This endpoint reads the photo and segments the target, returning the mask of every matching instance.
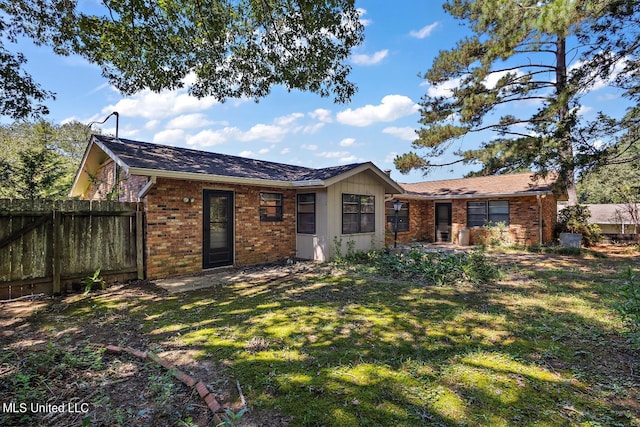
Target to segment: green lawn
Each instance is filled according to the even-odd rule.
[[[491,255],[505,274],[499,282],[480,285],[462,283],[428,286],[422,281],[373,277],[370,270],[351,268],[336,274],[321,273],[256,284],[234,284],[163,297],[143,292],[131,297],[107,292],[86,297],[71,297],[62,314],[67,321],[78,325],[115,312],[140,322],[143,328],[137,332],[151,348],[188,350],[199,363],[212,363],[231,382],[239,381],[252,414],[279,414],[290,420],[290,425],[319,426],[426,426],[640,426],[640,352],[630,346],[621,320],[614,307],[626,267],[639,268],[637,256],[601,258],[520,253]],[[41,315],[38,321],[46,325],[48,317]]]

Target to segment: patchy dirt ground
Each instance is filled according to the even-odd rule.
[[[243,406],[236,382],[226,373],[225,366],[206,361],[196,361],[189,349],[162,348],[150,343],[142,331],[142,323],[124,310],[112,309],[106,314],[86,316],[69,310],[70,306],[82,305],[83,298],[89,303],[91,296],[75,295],[59,298],[37,297],[0,303],[0,345],[3,351],[0,357],[0,404],[5,405],[0,413],[0,426],[40,425],[57,426],[76,426],[80,425],[103,426],[129,425],[142,426],[214,426],[224,420],[225,413],[221,411],[216,418],[194,388],[189,388],[173,377],[171,372],[148,360],[142,360],[129,354],[108,354],[103,347],[110,344],[145,351],[151,350],[197,380],[203,381],[224,409],[238,412]],[[167,291],[148,283],[135,283],[126,285],[116,285],[100,293],[107,293],[124,306],[126,301],[162,299]],[[253,413],[243,415],[241,426],[286,425],[286,421],[277,414]]]

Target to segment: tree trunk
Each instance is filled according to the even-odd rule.
[[[565,191],[567,192],[569,205],[577,205],[578,203],[575,179],[574,155],[573,151],[571,133],[571,122],[568,118],[569,110],[569,95],[567,91],[566,39],[567,38],[559,34],[556,43],[556,91],[558,103],[558,129],[557,136],[561,145],[560,152],[561,157],[560,161],[561,169],[560,174]]]

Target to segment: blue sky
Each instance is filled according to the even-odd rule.
[[[287,91],[279,87],[273,88],[271,95],[257,103],[252,100],[230,100],[222,104],[207,98],[199,100],[190,96],[183,90],[154,93],[146,91],[124,98],[101,77],[99,69],[79,57],[57,57],[47,50],[24,44],[20,48],[30,60],[26,67],[43,87],[56,93],[56,100],[48,103],[51,112],[47,118],[55,123],[77,120],[83,122],[100,121],[113,111],[120,113],[119,132],[120,137],[314,167],[322,167],[370,160],[382,169],[392,169],[392,177],[401,182],[456,178],[461,177],[472,169],[460,166],[442,169],[425,177],[419,171],[403,176],[393,167],[393,158],[410,150],[419,118],[418,101],[430,89],[419,75],[428,69],[439,50],[451,48],[462,37],[464,29],[443,11],[439,1],[411,0],[392,2],[377,0],[361,0],[356,2],[365,26],[365,42],[354,51],[350,62],[353,68],[351,78],[360,88],[349,104],[338,104],[314,94]],[[115,120],[111,119],[102,126],[103,132],[115,134]],[[606,99],[604,94],[594,94],[592,102],[601,104]],[[466,140],[465,144],[479,142]]]

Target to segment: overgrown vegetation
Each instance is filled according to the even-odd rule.
[[[56,301],[30,321],[32,332],[0,336],[1,345],[15,354],[4,353],[0,381],[4,399],[12,400],[20,382],[35,371],[19,362],[26,354],[43,352],[41,344],[35,351],[32,343],[42,339],[75,354],[87,345],[72,345],[66,341],[90,334],[92,343],[100,340],[189,358],[189,367],[201,366],[202,379],[220,393],[225,384],[235,390],[236,381],[241,385],[248,407],[238,424],[314,426],[412,426],[640,426],[640,352],[628,342],[619,306],[628,283],[627,268],[637,268],[638,253],[621,251],[611,257],[592,257],[523,252],[504,254],[481,253],[476,261],[501,269],[503,277],[475,285],[466,280],[448,281],[433,287],[419,267],[425,258],[412,253],[386,259],[393,254],[358,254],[358,258],[339,265],[310,265],[309,273],[271,279],[267,277],[172,295],[155,293],[152,288],[100,292]],[[140,361],[120,361],[102,354],[100,368],[75,368],[73,375],[47,376],[47,382],[26,382],[39,396],[72,395],[91,403],[90,418],[95,425],[203,425],[188,408],[187,398],[175,399],[184,389],[162,370],[152,370]],[[46,423],[40,418],[30,424],[81,425],[69,416]],[[126,386],[135,373],[145,375],[133,394]],[[451,254],[437,254],[438,262],[455,264]],[[391,267],[389,275],[381,275],[383,259]],[[144,398],[149,408],[141,408],[133,395]],[[163,395],[164,388],[172,388],[172,398]],[[239,407],[222,406],[237,415]]]
[[[558,221],[556,225],[556,234],[563,233],[574,233],[582,235],[582,244],[586,247],[590,247],[600,242],[602,238],[600,233],[600,229],[598,225],[589,222],[590,214],[589,207],[582,205],[575,205],[571,206],[567,206],[561,209],[558,214]]]
[[[617,307],[629,329],[631,333],[631,339],[636,346],[640,346],[640,280],[638,277],[637,272],[635,272],[629,267],[625,273],[625,282],[620,290],[621,301]]]
[[[407,252],[390,252],[386,250],[363,252],[350,252],[344,257],[335,259],[337,264],[344,267],[354,267],[360,273],[402,280],[408,280],[426,285],[440,285],[462,283],[485,284],[497,280],[501,277],[501,272],[487,256],[483,249],[476,249],[469,252],[426,252],[418,248],[413,248]]]

